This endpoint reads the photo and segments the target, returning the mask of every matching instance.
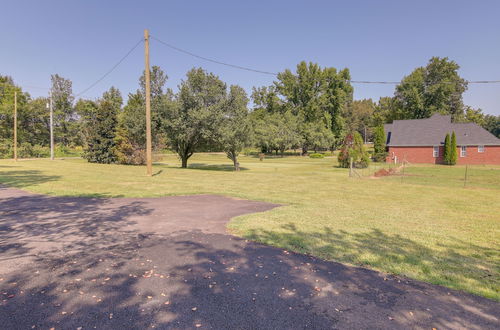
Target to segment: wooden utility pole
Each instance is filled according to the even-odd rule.
[[[14,160],[17,161],[17,91],[15,91],[14,94]]]
[[[145,91],[146,113],[146,149],[147,175],[152,177],[152,152],[151,129],[151,116],[150,93],[150,76],[149,53],[149,32],[146,28],[144,31],[145,47]]]
[[[49,92],[49,99],[50,119],[50,159],[53,160],[54,160],[54,143],[53,124],[53,109],[52,92]]]

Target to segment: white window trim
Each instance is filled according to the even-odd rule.
[[[461,158],[465,158],[467,155],[467,147],[465,146],[461,146],[460,149],[460,156]]]
[[[484,153],[485,151],[485,146],[483,145],[478,145],[478,153]]]
[[[433,156],[434,158],[438,158],[439,156],[439,146],[433,146]]]

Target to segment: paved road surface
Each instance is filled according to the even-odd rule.
[[[476,329],[499,328],[500,304],[483,298],[424,283],[382,274],[377,272],[321,260],[246,241],[226,234],[225,223],[235,215],[270,210],[278,205],[208,195],[169,197],[153,199],[105,199],[53,197],[30,194],[19,190],[0,187],[0,329],[144,329],[148,328],[189,329],[340,329],[415,328],[430,329],[461,328]]]

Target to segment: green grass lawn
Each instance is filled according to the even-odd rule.
[[[229,160],[222,155],[196,154],[190,161],[190,169],[181,169],[175,155],[166,155],[161,163],[154,165],[154,177],[145,177],[145,167],[90,164],[81,159],[12,161],[0,159],[0,183],[35,192],[57,195],[112,197],[124,196],[135,197],[212,193],[284,204],[269,212],[243,216],[233,219],[229,225],[229,230],[237,235],[287,249],[311,254],[325,259],[363,266],[474,293],[500,301],[500,167],[488,166],[470,167],[470,187],[463,189],[464,167],[426,166],[410,166],[405,169],[405,177],[396,176],[373,179],[367,177],[377,168],[359,170],[364,178],[348,178],[348,170],[334,167],[335,158],[313,159],[302,157],[268,158],[261,162],[256,157],[241,157],[242,172],[233,172]]]

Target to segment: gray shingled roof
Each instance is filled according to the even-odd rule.
[[[426,119],[404,120],[396,120],[391,124],[383,125],[387,136],[387,146],[436,146],[444,144],[444,140],[447,133],[451,134],[454,130],[457,140],[457,145],[500,145],[500,140],[483,128],[474,123],[452,123],[450,115],[440,115],[436,114],[431,117]]]

